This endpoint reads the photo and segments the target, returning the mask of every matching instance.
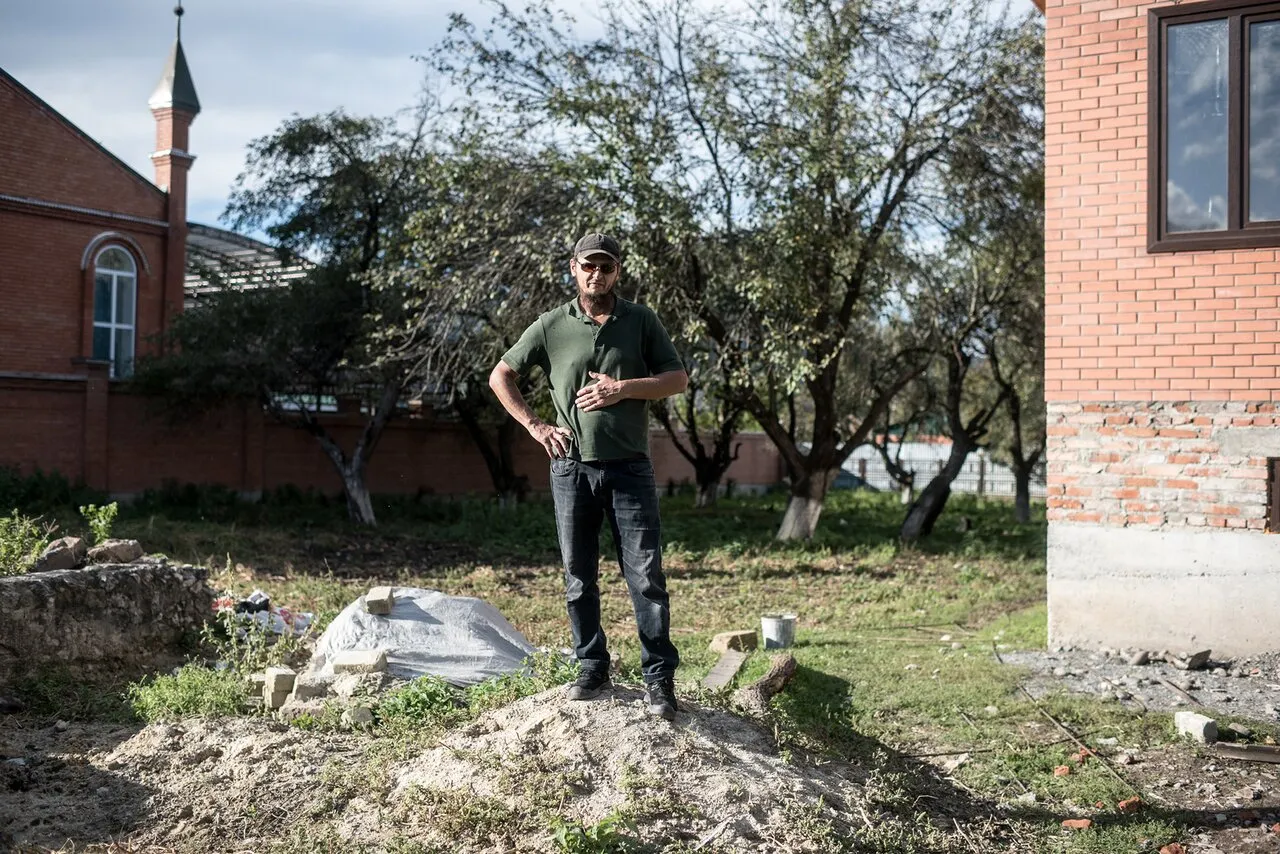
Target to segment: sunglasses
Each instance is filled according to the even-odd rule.
[[[583,261],[578,263],[578,267],[583,271],[589,274],[598,270],[604,275],[610,275],[618,270],[618,266],[612,263],[605,263],[599,264]]]

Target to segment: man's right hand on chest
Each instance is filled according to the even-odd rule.
[[[566,457],[572,445],[572,432],[566,428],[551,425],[540,419],[536,419],[529,424],[527,428],[529,433],[547,452],[552,459]]]

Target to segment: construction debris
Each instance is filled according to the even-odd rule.
[[[747,653],[735,650],[727,650],[721,656],[719,660],[702,682],[702,686],[709,690],[720,690],[730,684],[747,658]]]
[[[1211,650],[1202,650],[1191,655],[1185,659],[1172,659],[1170,662],[1180,669],[1187,670],[1194,670],[1203,669],[1209,661],[1211,654]]]
[[[1174,720],[1179,735],[1187,736],[1200,743],[1212,743],[1217,741],[1218,735],[1217,724],[1215,720],[1199,713],[1187,711],[1183,711],[1175,713]]]
[[[723,653],[733,650],[742,651],[749,651],[758,648],[758,640],[755,630],[746,630],[744,631],[729,631],[716,634],[710,642],[709,648],[712,652]]]
[[[1213,752],[1223,758],[1280,764],[1280,747],[1266,745],[1242,744],[1227,744],[1219,742],[1212,746]]]

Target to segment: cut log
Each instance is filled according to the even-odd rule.
[[[798,664],[791,654],[781,654],[773,657],[769,670],[757,681],[738,690],[734,695],[734,703],[748,712],[763,714],[767,711],[772,697],[781,692],[794,675]]]

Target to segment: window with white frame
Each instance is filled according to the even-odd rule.
[[[102,249],[96,256],[94,268],[93,343],[92,355],[94,359],[106,360],[111,363],[110,376],[115,377],[127,377],[132,374],[135,348],[137,269],[132,256],[120,247],[113,246]]]

